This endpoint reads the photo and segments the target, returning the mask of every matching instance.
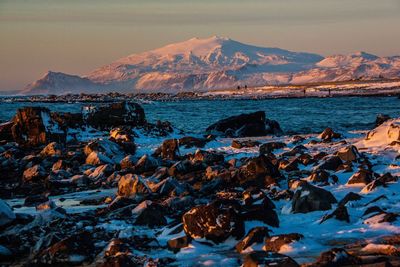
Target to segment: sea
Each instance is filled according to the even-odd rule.
[[[337,98],[290,98],[255,100],[187,100],[168,102],[151,101],[142,103],[148,121],[153,122],[159,120],[171,122],[173,126],[190,134],[202,134],[209,125],[219,120],[230,116],[259,111],[265,111],[267,118],[275,120],[279,122],[283,131],[289,134],[319,133],[328,126],[337,131],[366,130],[373,127],[377,114],[386,114],[392,117],[400,117],[400,100],[396,97],[339,97]],[[80,112],[83,107],[89,103],[58,103],[24,102],[0,102],[0,121],[6,121],[12,118],[18,108],[26,106],[44,106],[53,111],[70,112]]]

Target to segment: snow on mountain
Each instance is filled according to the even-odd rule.
[[[203,91],[235,87],[239,85],[258,86],[273,84],[292,84],[329,81],[337,81],[383,77],[388,78],[400,77],[400,57],[391,57],[381,58],[364,52],[360,52],[350,55],[340,55],[330,56],[325,58],[317,54],[293,52],[277,48],[264,48],[241,43],[227,38],[214,36],[206,39],[193,38],[189,40],[169,45],[153,50],[127,56],[95,70],[86,76],[82,77],[60,73],[50,72],[37,81],[27,86],[25,92],[29,94],[47,93],[60,94],[64,93],[121,91],[126,92],[143,91],[150,92],[163,91],[167,92],[186,91]]]

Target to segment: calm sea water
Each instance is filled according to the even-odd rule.
[[[146,116],[149,121],[168,120],[176,127],[190,133],[202,133],[212,123],[225,117],[262,110],[266,112],[268,118],[277,120],[285,132],[310,133],[319,132],[328,126],[340,131],[371,129],[377,114],[381,113],[396,117],[400,117],[400,100],[396,97],[342,97],[340,98],[318,98],[251,100],[221,100],[207,101],[203,100],[172,102],[156,102],[148,104],[142,104],[146,112]],[[15,113],[16,109],[22,106],[46,106],[53,111],[79,112],[84,104],[78,103],[71,104],[59,103],[4,103],[0,104],[0,120],[9,120]]]

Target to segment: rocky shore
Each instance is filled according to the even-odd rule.
[[[382,116],[377,118],[376,127],[367,133],[361,132],[339,133],[329,127],[319,135],[285,135],[278,122],[268,119],[262,111],[230,117],[211,124],[201,136],[188,136],[177,130],[168,122],[148,123],[142,106],[111,94],[112,103],[84,107],[82,113],[67,113],[51,112],[47,107],[27,107],[19,109],[13,119],[0,125],[0,265],[13,266],[275,266],[400,266],[399,182],[400,120]]]

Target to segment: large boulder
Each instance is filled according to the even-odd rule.
[[[18,109],[17,113],[13,119],[13,125],[11,129],[13,138],[16,142],[22,145],[32,146],[36,146],[40,145],[47,144],[53,141],[60,143],[65,143],[66,139],[66,131],[65,127],[61,125],[57,122],[52,119],[49,109],[42,107],[25,107],[27,108]]]
[[[276,121],[266,119],[265,112],[263,111],[259,111],[257,112],[230,117],[221,120],[211,125],[206,129],[206,133],[220,136],[233,137],[263,136],[269,134],[281,134],[282,131],[279,125]]]
[[[304,181],[298,181],[291,185],[296,188],[292,201],[292,213],[306,213],[314,211],[323,210],[327,210],[331,209],[333,203],[337,203],[337,201],[333,195],[330,192],[318,187],[313,186],[308,183]]]
[[[86,107],[84,111],[84,118],[86,123],[91,126],[98,129],[109,129],[114,127],[123,126],[132,126],[130,127],[142,126],[146,123],[144,110],[139,104],[130,102],[120,102],[116,103],[112,103],[111,105],[94,106]]]
[[[193,239],[205,238],[216,243],[222,242],[231,236],[235,237],[237,239],[241,238],[244,234],[244,224],[240,216],[240,211],[237,203],[225,203],[218,201],[216,201],[208,205],[203,205],[192,208],[192,209],[184,214],[182,218],[185,233]]]

